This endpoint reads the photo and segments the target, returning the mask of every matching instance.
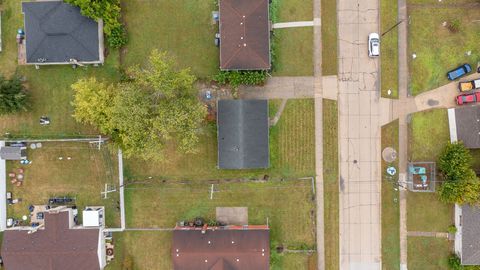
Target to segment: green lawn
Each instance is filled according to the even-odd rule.
[[[154,270],[172,270],[171,253],[172,232],[161,232],[157,231],[151,232],[146,232],[131,232],[115,233],[113,237],[115,248],[115,259],[104,269],[109,270],[141,270],[145,269]]]
[[[381,93],[382,97],[394,98],[398,98],[398,27],[396,27],[381,37]],[[383,33],[387,31],[397,23],[398,9],[397,1],[385,0],[381,0],[380,24],[381,28],[380,32]],[[388,90],[391,90],[391,95],[388,95]]]
[[[322,75],[326,76],[329,75],[337,75],[338,72],[337,67],[338,62],[337,57],[337,10],[336,1],[330,0],[321,0],[321,9],[322,31]]]
[[[123,14],[127,26],[129,41],[125,50],[124,65],[141,64],[145,61],[151,50],[156,49],[168,51],[177,60],[179,67],[191,67],[192,73],[201,78],[206,78],[217,73],[219,65],[219,50],[214,44],[214,37],[218,27],[212,23],[212,11],[219,10],[214,1],[194,0],[167,0],[163,1],[149,0],[131,0],[122,2]]]
[[[449,134],[447,110],[443,109],[436,109],[428,111],[413,114],[409,127],[409,145],[408,149],[409,153],[409,159],[413,161],[437,161],[437,159],[445,145],[450,139]]]
[[[278,3],[277,16],[277,22],[305,21],[309,21],[313,20],[313,0],[273,0]]]
[[[176,222],[183,220],[191,220],[196,217],[200,216],[210,220],[215,220],[215,207],[224,206],[224,207],[245,206],[249,208],[249,224],[266,224],[268,220],[271,230],[271,241],[278,243],[282,243],[291,248],[298,248],[304,245],[312,248],[315,243],[315,233],[314,218],[315,204],[312,200],[312,188],[310,180],[292,180],[286,181],[272,180],[264,183],[254,182],[242,182],[220,183],[214,184],[213,198],[210,199],[211,184],[203,181],[193,182],[182,182],[134,184],[128,185],[125,190],[126,204],[126,215],[127,227],[132,228],[152,227],[169,228],[174,227]]]
[[[273,57],[273,76],[313,76],[313,27],[302,27],[300,28],[295,28],[275,29],[272,44],[275,54]]]
[[[69,86],[79,79],[93,75],[108,81],[116,81],[119,77],[118,69],[119,63],[118,51],[110,51],[104,66],[96,68],[91,67],[73,69],[69,66],[56,66],[42,67],[38,71],[32,66],[17,66],[17,47],[15,39],[16,30],[23,26],[23,16],[21,12],[20,0],[2,1],[2,36],[3,50],[0,54],[0,75],[10,76],[16,72],[20,76],[26,79],[26,85],[31,95],[32,107],[29,112],[0,117],[0,137],[9,132],[13,137],[67,137],[98,133],[91,127],[77,124],[72,117],[73,109],[70,103],[74,94]],[[51,125],[47,127],[39,126],[39,118],[43,115],[48,115],[51,119]]]
[[[133,158],[125,160],[125,170],[127,178],[133,180],[141,180],[150,177],[157,179],[186,179],[191,180],[247,178],[262,178],[266,174],[276,178],[285,176],[296,177],[313,176],[315,172],[315,158],[314,109],[313,98],[302,100],[289,100],[278,124],[270,129],[270,156],[271,168],[264,170],[217,170],[217,150],[216,127],[212,124],[201,136],[197,154],[181,155],[171,151],[168,161],[162,162],[147,162]],[[271,108],[279,105],[273,104]]]
[[[323,144],[324,160],[323,164],[324,172],[324,207],[325,211],[324,216],[324,222],[325,260],[325,265],[326,269],[339,269],[339,201],[338,150],[338,120],[337,101],[323,99]]]
[[[408,237],[408,269],[415,270],[446,270],[450,269],[448,266],[448,258],[452,252],[452,248],[449,242],[445,239],[432,238],[422,237]]]
[[[385,174],[387,173],[382,173],[382,210],[381,214],[382,220],[382,269],[391,270],[399,270],[400,264],[400,238],[399,231],[400,223],[399,219],[400,215],[399,210],[399,192],[394,190],[394,181],[398,181],[397,177],[393,179]],[[386,147],[392,147],[398,150],[399,144],[398,140],[399,124],[398,120],[382,127],[382,150]],[[385,172],[388,166],[393,166],[398,168],[398,159],[390,164],[382,160],[382,172]]]
[[[421,193],[409,192],[407,198],[407,231],[414,231],[439,232],[446,232],[448,227],[454,223],[454,204],[445,204],[439,201],[438,196],[433,193]]]
[[[24,168],[25,183],[20,187],[13,186],[7,179],[7,190],[13,193],[14,197],[23,199],[21,203],[8,207],[8,216],[21,219],[22,215],[29,215],[28,206],[32,204],[46,204],[49,198],[55,196],[68,196],[76,198],[75,203],[80,210],[87,206],[105,206],[106,223],[108,227],[119,227],[120,220],[117,205],[119,194],[115,192],[109,194],[107,199],[102,198],[100,192],[104,190],[106,183],[113,184],[118,187],[118,164],[116,152],[112,151],[105,146],[101,151],[86,142],[80,143],[68,142],[62,143],[50,142],[43,144],[42,148],[28,151],[28,158],[33,162],[28,165],[20,165],[19,162],[10,161],[6,164],[8,172],[15,172],[17,168]],[[78,219],[81,223],[81,211]]]
[[[455,5],[462,4],[476,3],[479,1],[475,0],[451,0],[439,2],[438,0],[407,0],[408,5],[413,4],[427,4],[432,6],[430,7],[441,6]]]
[[[411,56],[414,52],[417,56],[416,60],[409,57],[409,67],[411,86],[411,93],[415,95],[440,86],[447,83],[446,73],[461,64],[470,63],[475,70],[480,57],[480,50],[478,46],[478,40],[480,40],[480,24],[477,22],[479,9],[468,6],[458,6],[453,6],[433,8],[426,7],[422,8],[409,8],[410,21],[409,30],[409,56]],[[451,22],[459,19],[460,25],[458,33],[453,33],[446,27],[441,24],[444,22]],[[471,51],[471,55],[467,56],[466,51]]]

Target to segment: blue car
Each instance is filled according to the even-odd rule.
[[[447,76],[449,80],[455,80],[459,78],[464,76],[472,71],[472,69],[470,65],[468,64],[463,64],[462,66],[455,68],[457,69],[452,70],[447,73]]]

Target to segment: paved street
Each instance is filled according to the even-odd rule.
[[[340,261],[341,269],[356,270],[372,270],[381,269],[380,177],[380,110],[378,84],[377,86],[379,63],[377,59],[369,59],[367,51],[367,39],[369,32],[379,32],[378,19],[378,1],[370,0],[338,0],[339,76],[338,81],[339,91],[338,101],[339,115],[340,184]]]

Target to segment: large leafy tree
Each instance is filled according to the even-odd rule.
[[[107,85],[94,79],[81,80],[71,86],[76,92],[73,104],[75,111],[74,117],[77,121],[95,125],[103,132],[110,135],[115,142],[123,149],[126,156],[136,155],[148,159],[160,160],[164,158],[164,150],[167,145],[174,145],[179,151],[188,153],[193,152],[198,141],[198,132],[206,113],[206,109],[197,98],[194,86],[195,78],[188,69],[179,70],[175,68],[176,63],[163,52],[153,51],[149,58],[148,64],[144,67],[136,66],[127,71],[128,79],[115,85]]]
[[[472,158],[468,149],[466,149],[462,143],[448,143],[442,153],[439,160],[439,168],[444,178],[444,181],[439,190],[440,199],[445,202],[450,203],[457,203],[461,204],[468,203],[477,203],[480,197],[480,182],[475,173],[471,167]]]
[[[9,114],[27,110],[29,106],[29,97],[27,91],[18,77],[14,77],[11,79],[6,79],[2,76],[0,76],[0,115]]]

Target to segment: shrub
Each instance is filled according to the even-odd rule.
[[[0,77],[0,115],[9,114],[27,110],[29,106],[30,99],[26,90],[18,77],[14,77],[8,80],[1,76]]]
[[[457,229],[455,225],[450,225],[447,229],[448,233],[453,234],[455,234],[457,231]]]
[[[107,38],[109,45],[113,48],[119,48],[125,45],[127,45],[126,44],[128,40],[127,38],[126,31],[123,25],[121,25],[111,30],[110,34]]]
[[[448,28],[451,32],[455,33],[459,32],[459,31],[461,27],[461,23],[459,19],[454,19],[448,24]]]
[[[237,88],[240,85],[262,85],[265,81],[268,74],[264,71],[221,71],[216,75],[214,76],[214,80],[221,85],[230,84],[233,88]]]

